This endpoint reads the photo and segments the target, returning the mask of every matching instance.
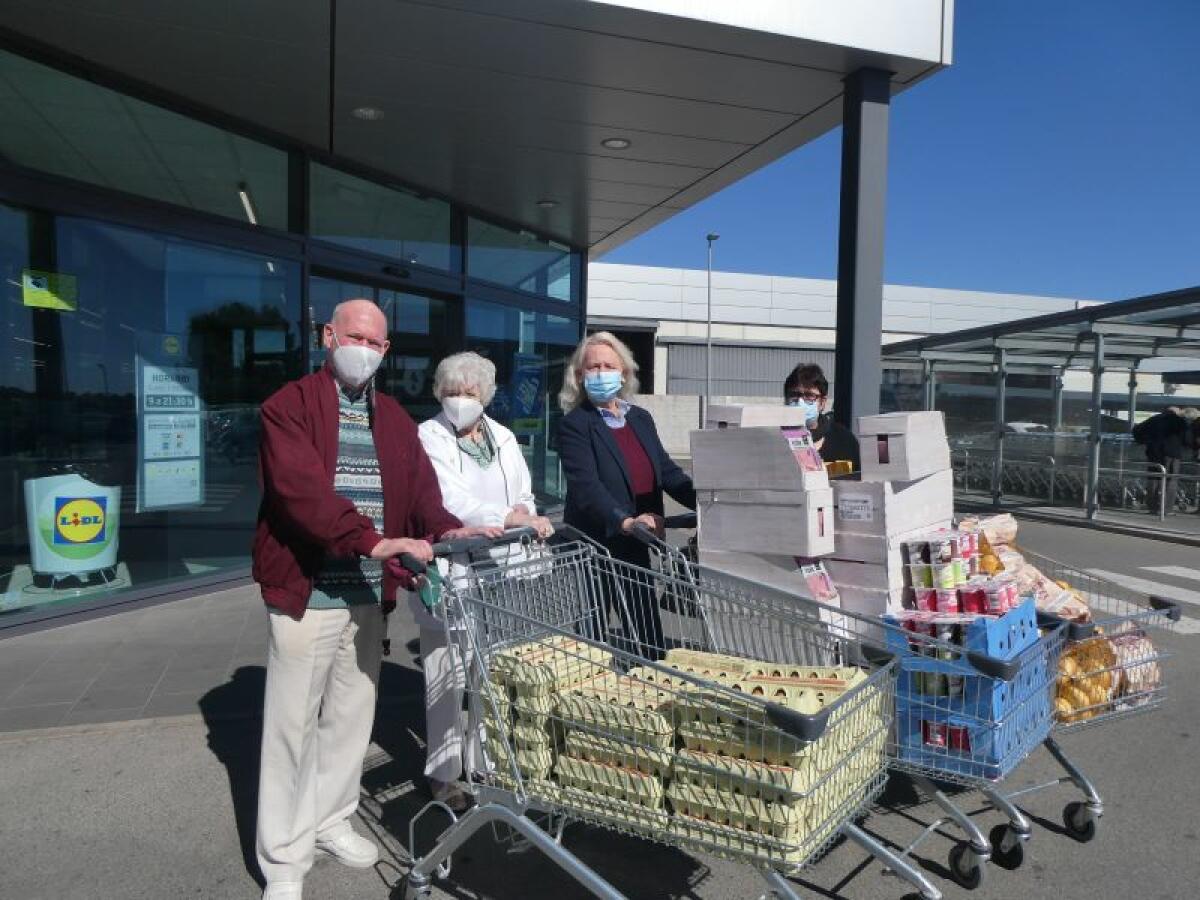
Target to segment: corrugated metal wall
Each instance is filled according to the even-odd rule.
[[[798,363],[814,363],[820,366],[829,380],[832,394],[834,351],[770,347],[714,345],[712,349],[712,392],[714,396],[767,397],[781,399],[783,381]],[[703,395],[705,388],[705,367],[706,347],[702,344],[668,343],[668,362],[667,371],[668,393],[672,395]]]

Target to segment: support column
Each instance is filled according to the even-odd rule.
[[[1128,385],[1128,416],[1127,431],[1132,432],[1134,427],[1137,407],[1138,390],[1137,373],[1137,363],[1134,363],[1130,369]]]
[[[850,428],[856,416],[878,413],[882,378],[882,290],[889,106],[890,102],[890,73],[875,69],[858,69],[844,80],[835,364],[834,418]]]
[[[936,385],[934,367],[934,362],[926,358],[923,362],[922,374],[923,380],[923,407],[925,411],[934,411],[936,407],[935,399]]]
[[[1055,368],[1052,373],[1052,431],[1057,432],[1062,431],[1063,409],[1063,393],[1065,368]]]
[[[1099,478],[1100,442],[1102,419],[1102,377],[1104,369],[1104,334],[1095,334],[1093,338],[1094,342],[1094,353],[1092,370],[1091,423],[1089,442],[1088,478],[1086,496],[1086,514],[1089,519],[1094,519],[1098,510],[1099,502],[1098,498]]]
[[[1006,349],[998,348],[995,352],[995,436],[992,481],[992,497],[994,505],[999,505],[1002,494],[1003,457],[1006,417],[1006,390],[1007,364]]]

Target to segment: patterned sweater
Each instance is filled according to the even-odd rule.
[[[383,533],[383,492],[378,459],[370,424],[369,402],[366,390],[353,400],[339,389],[339,444],[334,479],[335,492],[353,502],[359,513],[371,518],[377,531]],[[307,607],[317,609],[338,609],[352,605],[378,603],[381,597],[382,561],[359,557],[355,558],[327,558],[315,582]]]

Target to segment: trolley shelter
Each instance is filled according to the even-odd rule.
[[[1009,375],[1049,375],[1052,412],[1051,430],[1060,431],[1063,421],[1064,378],[1071,370],[1086,370],[1091,376],[1090,414],[1085,505],[1089,519],[1095,517],[1099,504],[1100,452],[1105,374],[1128,373],[1128,427],[1132,429],[1138,407],[1138,372],[1162,371],[1162,360],[1179,360],[1184,369],[1200,368],[1200,287],[1170,292],[910,340],[886,345],[883,349],[883,369],[919,372],[923,409],[935,409],[938,374],[969,373],[991,375],[994,383],[995,439],[991,484],[992,497],[999,501],[1004,460],[1007,384]]]

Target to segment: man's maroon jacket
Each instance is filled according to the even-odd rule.
[[[315,576],[326,558],[367,556],[382,538],[408,537],[431,541],[462,523],[444,509],[437,476],[419,440],[416,425],[394,398],[374,392],[372,426],[384,493],[384,535],[377,533],[370,518],[359,513],[352,502],[334,492],[333,482],[339,442],[339,402],[337,385],[326,367],[317,372],[287,384],[264,402],[261,411],[260,470],[263,492],[253,549],[253,576],[267,605],[298,619],[304,616]],[[394,609],[398,582],[384,566],[383,612]]]

